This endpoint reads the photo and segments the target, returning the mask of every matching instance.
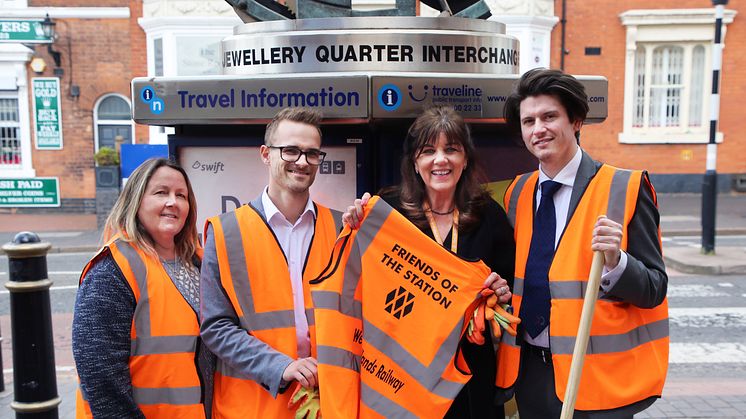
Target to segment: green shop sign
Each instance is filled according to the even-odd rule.
[[[53,41],[50,38],[45,36],[42,29],[41,20],[0,20],[0,42],[44,43],[49,43]]]
[[[0,178],[0,207],[60,207],[58,178],[40,178],[6,179]]]
[[[62,127],[60,109],[60,87],[59,78],[33,78],[32,82],[35,123],[35,127],[36,149],[63,149]]]

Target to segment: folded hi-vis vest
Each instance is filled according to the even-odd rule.
[[[85,266],[80,278],[81,283],[87,273],[99,258],[108,250],[125,278],[137,302],[131,327],[131,353],[129,361],[133,399],[147,418],[205,418],[201,382],[196,364],[196,350],[199,340],[199,326],[197,314],[174,285],[158,258],[149,255],[131,244],[120,239],[113,239]],[[76,397],[76,418],[92,418],[90,408],[79,388]],[[201,258],[201,249],[197,252]]]
[[[490,270],[482,261],[471,262],[460,258],[436,243],[380,198],[374,195],[365,207],[361,226],[356,230],[345,228],[337,240],[329,266],[319,277],[311,282],[316,324],[316,338],[322,415],[327,419],[384,417],[393,418],[442,417],[471,375],[459,352],[459,342],[465,329],[465,313],[472,313]]]
[[[287,260],[271,229],[257,209],[245,204],[234,211],[208,219],[206,225],[212,225],[219,268],[221,283],[239,319],[240,325],[246,332],[293,359],[298,357],[292,285]],[[246,377],[218,359],[215,378],[212,418],[293,418],[295,413],[287,407],[292,391],[279,394],[276,399],[259,383]],[[305,308],[311,339],[312,356],[315,356],[314,331],[314,318],[308,281],[322,271],[331,253],[338,230],[331,210],[316,203],[316,217],[314,231],[303,272],[303,288]]]
[[[667,372],[669,343],[668,305],[666,299],[655,308],[641,308],[628,303],[599,298],[596,304],[575,409],[580,410],[606,410],[624,406],[661,394]],[[557,246],[548,276],[551,296],[550,325],[549,329],[556,393],[561,401],[564,397],[593,255],[591,248],[593,227],[599,215],[605,215],[623,226],[622,250],[628,250],[628,226],[634,214],[642,180],[647,183],[655,195],[646,174],[640,171],[621,170],[604,164],[591,181],[573,213]],[[505,201],[509,219],[514,222],[516,243],[515,283],[512,301],[518,313],[522,302],[523,283],[533,228],[533,205],[538,177],[538,171],[517,177],[506,192]],[[516,344],[515,338],[504,334],[499,355],[497,382],[499,387],[510,387],[516,380],[520,358],[520,351]]]

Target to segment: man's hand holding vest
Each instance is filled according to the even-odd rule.
[[[321,418],[320,405],[320,396],[318,388],[307,388],[300,385],[297,385],[288,404],[289,409],[295,409],[295,419],[317,419]]]
[[[282,373],[282,378],[285,382],[298,381],[301,386],[308,388],[313,388],[318,386],[318,371],[317,360],[312,357],[307,358],[301,358],[291,362]]]

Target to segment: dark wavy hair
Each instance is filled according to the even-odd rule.
[[[542,95],[554,96],[563,106],[568,116],[570,122],[585,121],[589,111],[588,98],[585,88],[576,78],[559,70],[553,70],[542,68],[537,68],[528,71],[522,75],[511,95],[507,98],[504,109],[504,115],[507,123],[514,131],[519,132],[521,128],[520,115],[520,103],[527,98]],[[579,131],[574,134],[579,142]]]
[[[392,190],[398,190],[404,215],[421,229],[426,229],[429,225],[422,206],[427,198],[426,187],[422,179],[415,171],[415,162],[425,146],[435,144],[440,133],[444,133],[449,143],[457,144],[463,147],[468,164],[457,183],[454,200],[459,212],[459,231],[468,231],[478,224],[482,209],[490,198],[487,192],[479,182],[485,178],[479,167],[474,145],[471,138],[469,128],[463,119],[453,108],[446,106],[435,106],[425,110],[413,123],[410,127],[403,145],[403,150],[400,168],[402,180],[401,184]]]

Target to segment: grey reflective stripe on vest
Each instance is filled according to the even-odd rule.
[[[387,205],[377,205],[384,202],[379,200],[377,204],[372,208],[356,235],[356,240],[352,242],[349,255],[344,268],[342,290],[341,294],[334,291],[312,291],[314,308],[334,310],[357,319],[362,319],[362,310],[361,303],[354,298],[362,274],[361,256],[370,244],[393,209]]]
[[[335,234],[339,235],[343,228],[342,216],[342,212],[336,210],[330,209],[329,210],[335,226]]]
[[[516,213],[517,201],[526,182],[530,176],[530,174],[524,174],[515,180],[515,186],[512,191],[508,205],[508,209],[507,215],[511,226],[515,227]]]
[[[590,335],[587,351],[587,355],[614,353],[627,351],[644,344],[669,336],[669,322],[667,318],[655,322],[640,326],[626,333],[610,335]],[[575,336],[550,336],[550,344],[552,353],[560,355],[572,355],[576,339]]]
[[[357,319],[362,319],[362,306],[361,302],[354,299],[354,290],[352,296],[342,295],[333,291],[312,291],[312,296],[315,309],[325,309],[337,311],[344,315],[356,318]]]
[[[148,272],[144,261],[130,243],[119,240],[115,243],[119,251],[126,258],[135,277],[140,293],[133,316],[137,338],[131,342],[131,355],[147,355],[190,352],[195,352],[197,336],[151,336],[150,302],[148,292],[147,278]]]
[[[147,269],[145,263],[131,244],[121,240],[116,240],[116,246],[120,253],[127,259],[139,289],[139,297],[136,302],[136,305],[133,317],[135,324],[135,328],[138,336],[148,337],[151,336],[150,305],[147,283]]]
[[[523,294],[524,284],[524,280],[523,278],[515,277],[514,279],[514,283],[512,293],[514,295],[522,296]]]
[[[319,363],[335,366],[351,370],[356,372],[360,372],[361,357],[351,352],[344,349],[325,345],[319,345],[317,348],[317,359]]]
[[[509,346],[515,347],[518,348],[519,346],[517,342],[516,336],[514,336],[504,331],[502,331],[501,339],[501,343],[503,343]]]
[[[587,288],[588,280],[578,280],[574,281],[549,281],[551,299],[583,299]]]
[[[442,375],[450,362],[453,352],[447,350],[456,348],[461,335],[461,323],[457,324],[438,350],[430,365],[426,366],[413,356],[403,347],[386,333],[368,321],[363,320],[364,339],[369,344],[384,353],[398,365],[404,369],[427,390],[447,399],[454,399],[464,384],[443,379]]]
[[[195,387],[169,388],[146,388],[133,386],[133,398],[138,405],[168,404],[173,405],[195,405],[201,403],[201,389],[199,386]]]
[[[417,419],[417,416],[376,391],[364,383],[361,383],[361,401],[371,409],[386,418],[407,419]]]
[[[228,260],[228,265],[236,297],[243,313],[239,320],[242,328],[250,331],[265,330],[279,328],[295,327],[294,314],[293,310],[285,310],[257,313],[255,309],[253,296],[248,275],[248,271],[244,253],[244,248],[240,230],[235,212],[231,212],[220,215]]]
[[[359,249],[359,254],[363,255],[374,239],[393,210],[393,208],[383,200],[379,199],[365,218],[357,233],[355,240]]]
[[[137,338],[131,341],[131,353],[133,356],[142,355],[163,354],[192,352],[196,352],[197,336],[139,336],[139,333]]]
[[[610,188],[608,205],[606,215],[608,218],[620,224],[624,225],[624,216],[626,208],[626,196],[629,182],[632,172],[627,170],[616,169],[613,175]]]

